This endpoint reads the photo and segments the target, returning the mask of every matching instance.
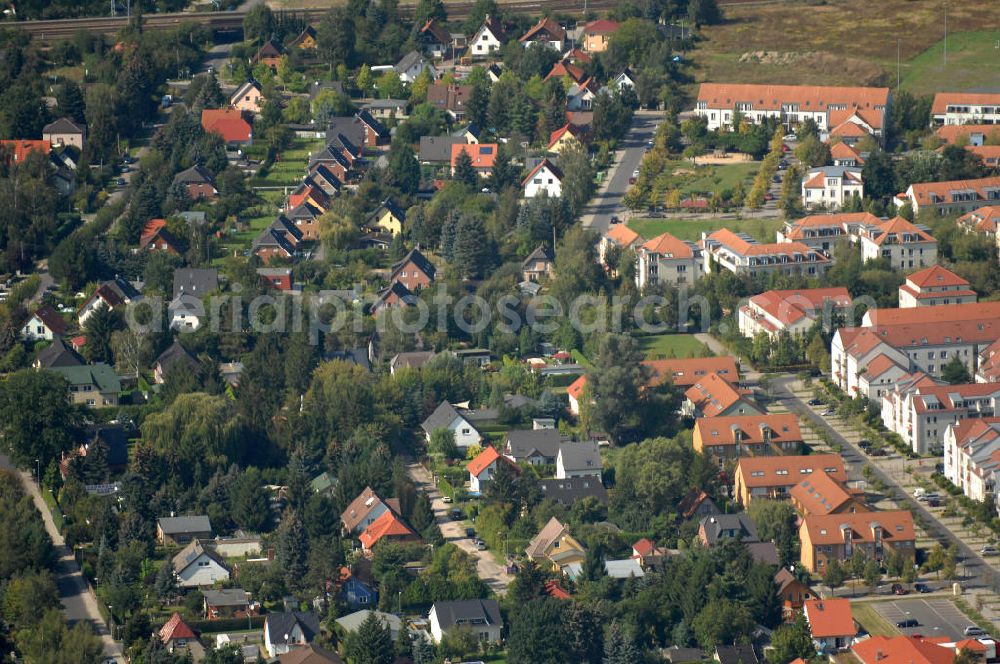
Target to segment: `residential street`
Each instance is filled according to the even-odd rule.
[[[420,463],[411,463],[407,465],[408,473],[419,489],[427,492],[431,499],[434,515],[445,540],[470,553],[478,559],[477,567],[478,575],[496,594],[503,594],[512,579],[496,561],[489,550],[479,551],[472,540],[465,536],[465,526],[463,522],[450,520],[448,513],[451,507],[443,501],[443,496],[433,484],[430,474]]]
[[[609,229],[611,216],[617,215],[624,220],[622,200],[630,186],[629,181],[634,171],[639,168],[648,142],[653,139],[660,119],[664,114],[659,111],[638,110],[634,115],[632,126],[615,155],[615,161],[607,172],[604,184],[599,189],[581,217],[582,227],[602,234]]]
[[[896,501],[901,508],[910,510],[921,518],[926,525],[927,534],[946,545],[955,543],[959,553],[960,569],[965,568],[967,577],[963,586],[982,586],[996,591],[1000,586],[1000,575],[961,539],[957,537],[922,503],[913,498],[912,494],[902,487],[891,473],[884,472],[879,463],[868,462],[874,477],[896,490]],[[785,376],[772,381],[772,388],[775,394],[790,410],[820,426],[844,447],[843,454],[845,461],[855,456],[863,461],[867,458],[857,446],[858,439],[856,435],[844,436],[842,431],[808,406],[803,398],[793,392],[792,387],[799,382],[795,376]]]
[[[110,633],[98,609],[96,596],[90,590],[71,551],[66,547],[64,539],[56,527],[37,485],[29,473],[17,470],[6,455],[0,453],[0,469],[18,473],[26,490],[31,496],[37,510],[41,513],[46,531],[53,542],[57,558],[57,585],[67,622],[71,625],[80,620],[88,621],[103,641],[105,655],[117,662],[124,662],[123,652],[120,644],[112,640]]]

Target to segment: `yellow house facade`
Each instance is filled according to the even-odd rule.
[[[542,568],[561,573],[566,566],[575,563],[582,563],[586,555],[585,549],[556,518],[552,517],[545,527],[531,540],[526,548],[526,554]]]

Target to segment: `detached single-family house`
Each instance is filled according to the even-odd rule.
[[[556,461],[555,479],[568,479],[588,477],[595,478],[599,483],[602,475],[602,463],[596,441],[574,442],[567,442],[560,444]]]
[[[179,613],[174,612],[171,617],[161,628],[158,633],[159,638],[167,650],[172,653],[178,650],[186,650],[189,644],[197,640],[197,634],[182,618]]]
[[[587,554],[581,543],[571,536],[567,528],[556,518],[552,517],[549,521],[529,543],[526,548],[526,555],[544,568],[556,572],[562,572],[565,567],[574,563],[581,564]]]
[[[459,136],[422,136],[419,143],[418,160],[423,164],[450,164],[451,158],[452,146],[458,144],[463,144],[468,143],[465,137]]]
[[[82,151],[86,137],[86,126],[75,121],[67,117],[62,117],[44,126],[42,130],[42,139],[50,143],[53,147],[58,146],[74,146]]]
[[[505,444],[504,455],[519,465],[527,464],[538,465],[555,465],[561,444],[564,438],[558,429],[547,429],[515,430],[508,431]]]
[[[400,543],[415,542],[420,540],[420,536],[395,512],[388,510],[372,522],[359,536],[363,551],[368,552],[372,551],[376,545],[382,542],[395,542]]]
[[[170,330],[196,331],[201,325],[202,319],[205,315],[205,309],[202,300],[190,294],[180,294],[169,303],[167,312]]]
[[[51,305],[43,304],[36,311],[20,331],[20,336],[27,341],[45,340],[50,341],[65,334],[67,327],[65,320]]]
[[[393,68],[403,83],[413,83],[424,71],[428,72],[432,80],[438,78],[438,73],[431,61],[418,51],[414,49],[402,57],[398,63]]]
[[[209,620],[231,618],[242,618],[250,615],[250,604],[247,592],[241,588],[229,588],[225,589],[203,591],[205,618]]]
[[[334,620],[335,622],[346,634],[351,634],[357,631],[373,612],[376,617],[380,620],[384,627],[389,629],[391,638],[394,642],[398,640],[399,636],[403,631],[403,626],[401,618],[393,614],[376,611],[369,609],[363,609]]]
[[[320,632],[319,618],[315,613],[293,611],[271,613],[266,616],[264,628],[264,646],[269,657],[277,657],[306,646],[312,642]]]
[[[175,368],[186,367],[193,371],[198,368],[198,360],[176,340],[153,362],[153,367],[154,383],[161,384],[165,381],[167,377]]]
[[[139,241],[139,250],[152,252],[154,251],[165,252],[176,256],[182,254],[182,246],[180,240],[168,229],[166,219],[151,219],[144,224]]]
[[[370,487],[366,487],[350,504],[341,515],[344,534],[358,534],[368,528],[373,522],[386,513],[400,513],[400,505],[398,499],[388,499],[384,500]]]
[[[440,643],[445,635],[455,628],[463,628],[471,630],[482,643],[498,643],[503,625],[497,601],[490,599],[475,599],[471,600],[436,601],[429,612],[428,619],[432,639],[436,643]]]
[[[280,63],[284,50],[282,45],[270,39],[260,47],[252,60],[253,64],[263,63],[275,72]]]
[[[344,664],[344,661],[337,652],[311,644],[296,648],[281,656],[276,660],[277,664]]]
[[[500,463],[507,464],[514,472],[519,472],[517,465],[499,453],[493,445],[489,445],[479,454],[466,465],[470,476],[470,490],[474,493],[480,493],[484,490],[486,485],[494,476]]]
[[[105,364],[51,367],[51,370],[57,372],[65,378],[69,384],[69,398],[74,403],[94,407],[110,407],[117,406],[121,387],[120,381],[113,367]]]
[[[550,153],[559,154],[563,150],[571,146],[583,144],[587,137],[587,132],[582,128],[570,123],[568,123],[550,134],[549,141],[546,151]]]
[[[174,177],[173,182],[174,186],[184,187],[188,195],[192,200],[209,199],[213,199],[217,197],[218,193],[212,177],[210,173],[200,165],[197,164],[179,173]]]
[[[212,536],[212,529],[209,517],[202,515],[194,516],[166,517],[158,518],[156,538],[158,543],[164,546],[178,546],[185,545],[197,538],[209,540]]]
[[[406,217],[405,211],[394,203],[392,200],[387,198],[380,203],[379,207],[370,214],[365,222],[365,226],[370,229],[374,229],[396,235],[402,233],[403,227]]]
[[[636,87],[636,76],[632,73],[630,69],[627,67],[615,77],[612,85],[621,92],[624,92],[626,88],[635,89]]]
[[[38,353],[32,364],[33,369],[52,369],[57,367],[74,366],[80,366],[84,364],[84,360],[59,337],[56,337],[52,342]]]
[[[227,581],[230,577],[230,571],[222,559],[210,548],[206,546],[198,539],[194,539],[177,554],[173,558],[171,562],[178,586],[182,588],[191,588],[212,586],[219,581]]]
[[[585,25],[582,32],[582,49],[588,53],[596,53],[605,51],[608,47],[610,41],[610,37],[617,31],[620,26],[619,22],[604,19],[592,21]]]
[[[318,46],[318,38],[316,30],[310,25],[307,25],[300,34],[287,44],[289,48],[297,48],[305,50],[315,50]]]
[[[98,309],[105,306],[114,309],[121,309],[136,301],[141,299],[140,293],[125,279],[118,277],[113,280],[102,282],[95,291],[79,308],[77,314],[78,323],[82,329],[91,315]]]
[[[434,281],[436,273],[436,267],[424,254],[417,249],[412,249],[405,257],[392,266],[389,278],[390,282],[399,282],[412,292],[416,292],[428,286]]]
[[[490,177],[495,163],[498,148],[498,144],[493,143],[489,144],[457,144],[452,146],[451,171],[454,176],[456,162],[459,156],[464,152],[469,156],[473,167],[477,173],[482,177]]]
[[[501,22],[495,17],[488,14],[484,18],[483,22],[479,29],[469,42],[469,53],[474,57],[485,57],[500,49],[504,45],[506,38],[505,30]]]
[[[778,589],[778,593],[783,605],[783,613],[786,620],[792,619],[797,611],[801,610],[806,600],[815,599],[817,595],[809,586],[802,582],[790,571],[783,567],[775,574],[774,581]]]
[[[522,181],[523,194],[525,198],[532,198],[538,196],[561,197],[561,186],[564,176],[562,172],[557,166],[547,159],[543,159]]]
[[[804,206],[808,208],[824,206],[830,209],[839,209],[856,197],[860,201],[864,196],[864,188],[861,168],[849,166],[823,166],[811,169],[803,176],[801,187],[801,199]]]
[[[346,567],[341,567],[338,581],[339,585],[336,596],[351,609],[376,606],[378,601],[378,594],[377,587],[373,580],[360,578],[359,574]]]
[[[201,298],[218,290],[218,271],[213,268],[176,268],[173,274],[173,298],[183,294]]]
[[[574,83],[567,92],[567,111],[591,111],[597,95],[601,93],[601,85],[593,76],[585,80],[578,83]]]
[[[451,35],[449,32],[437,19],[431,18],[423,25],[416,37],[417,42],[424,53],[430,57],[437,59],[441,59],[446,56],[453,43]]]
[[[851,644],[858,631],[857,627],[854,621],[849,598],[830,598],[828,599],[812,599],[804,601],[804,612],[815,648],[819,653],[828,654],[848,648]]]
[[[240,111],[244,111],[255,114],[260,114],[264,99],[260,84],[252,78],[250,79],[237,88],[230,97],[230,106]]]
[[[556,21],[549,17],[545,17],[528,30],[523,36],[519,38],[519,42],[527,48],[534,44],[539,44],[553,49],[560,53],[563,52],[566,39],[566,31]]]
[[[479,445],[482,439],[481,434],[466,415],[461,412],[448,402],[443,400],[440,405],[425,419],[421,426],[425,433],[426,442],[430,443],[433,432],[438,429],[446,429],[453,432],[456,446],[463,449],[473,445]]]
[[[522,264],[522,281],[536,283],[553,276],[555,264],[554,263],[555,259],[554,252],[546,246],[540,245],[528,256]]]
[[[201,123],[204,131],[218,133],[223,139],[227,146],[234,147],[252,144],[253,136],[251,124],[244,113],[235,109],[203,109],[201,117]]]

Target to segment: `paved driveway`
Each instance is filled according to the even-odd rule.
[[[919,626],[899,629],[905,635],[920,634],[930,637],[945,636],[956,639],[962,638],[964,627],[975,624],[957,608],[949,599],[942,598],[932,599],[909,598],[885,602],[879,602],[872,604],[877,611],[893,625],[900,621],[910,618],[918,620]]]
[[[417,463],[411,463],[406,470],[419,489],[426,492],[431,499],[435,519],[445,540],[457,546],[477,558],[477,573],[496,594],[503,594],[512,579],[495,560],[489,550],[479,551],[472,539],[465,536],[465,522],[451,520],[448,514],[452,506],[443,502],[443,496],[433,484],[430,474],[423,466]]]
[[[605,233],[610,225],[610,217],[616,215],[622,217],[625,209],[622,205],[622,199],[630,187],[629,180],[640,165],[648,142],[654,138],[656,128],[663,116],[663,112],[640,110],[635,113],[630,130],[621,143],[615,155],[615,162],[608,171],[605,183],[598,191],[583,213],[581,220],[584,228],[600,233]]]

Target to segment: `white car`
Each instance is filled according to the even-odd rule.
[[[963,632],[965,636],[975,637],[980,636],[985,636],[986,632],[978,626],[970,625],[965,628]]]
[[[985,545],[980,549],[980,554],[986,556],[993,556],[1000,555],[1000,550],[997,549],[997,547],[990,545]]]
[[[784,141],[796,141],[797,137],[795,133],[791,133],[783,136],[782,139]]]

